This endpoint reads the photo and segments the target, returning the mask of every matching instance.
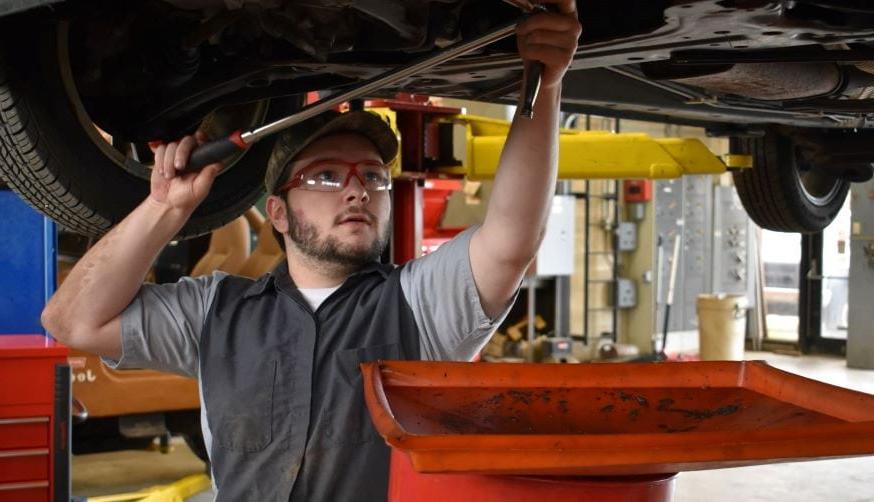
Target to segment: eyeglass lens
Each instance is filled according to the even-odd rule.
[[[391,188],[391,178],[387,167],[379,163],[363,162],[356,165],[329,161],[315,165],[302,176],[301,182],[301,188],[328,191],[338,191],[344,188],[354,174],[362,184],[366,190],[371,191],[385,190]]]

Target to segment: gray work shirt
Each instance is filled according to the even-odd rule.
[[[483,312],[469,261],[470,228],[431,254],[398,267],[374,264],[351,276],[313,312],[290,278],[285,264],[255,281],[220,273],[198,278],[184,278],[173,284],[145,285],[122,315],[122,358],[105,362],[113,368],[150,368],[199,378],[203,434],[212,463],[218,500],[380,500],[386,497],[388,450],[375,431],[365,408],[358,363],[376,359],[471,360],[510,310],[491,320]]]

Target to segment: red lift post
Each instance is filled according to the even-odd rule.
[[[386,108],[395,114],[396,126],[401,138],[400,163],[401,171],[393,180],[393,233],[392,250],[394,263],[402,264],[432,250],[464,229],[459,228],[447,229],[439,227],[449,195],[463,187],[462,176],[437,173],[435,168],[452,162],[452,125],[438,120],[459,115],[462,109],[430,104],[428,97],[408,94],[399,94],[397,99],[367,101],[366,108]]]

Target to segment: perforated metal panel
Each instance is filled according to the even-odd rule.
[[[657,326],[659,331],[663,325],[664,309],[674,238],[679,235],[681,244],[674,299],[668,331],[687,331],[697,329],[696,300],[701,293],[720,293],[745,294],[752,308],[755,296],[753,287],[755,270],[750,258],[754,226],[739,199],[733,186],[713,186],[714,177],[706,176],[688,176],[680,179],[657,181],[655,191],[656,233],[663,236],[663,255],[658,282],[658,297]]]
[[[657,180],[655,187],[655,224],[656,240],[661,237],[662,245],[661,262],[656,264],[654,268],[658,271],[657,282],[657,295],[656,300],[658,307],[656,324],[660,330],[663,323],[664,310],[663,306],[667,293],[674,242],[678,237],[682,239],[684,223],[683,202],[683,184],[682,179]],[[675,303],[672,317],[669,323],[669,330],[673,331],[682,329],[683,305]],[[682,284],[682,270],[677,270],[677,284]]]
[[[751,245],[752,224],[734,188],[730,186],[717,186],[714,190],[713,260],[712,265],[713,273],[712,292],[719,293],[746,294],[750,301],[754,296],[750,290],[754,273],[749,256]]]
[[[680,237],[681,243],[674,298],[669,325],[669,331],[697,329],[697,317],[695,305],[698,294],[710,292],[710,262],[712,197],[711,193],[712,181],[711,176],[688,176],[680,179],[660,180],[656,183],[656,233],[663,238],[663,259],[659,268],[660,272],[658,284],[659,291],[658,300],[661,306],[666,297],[675,237]],[[657,326],[663,326],[663,308],[659,308]]]
[[[712,200],[713,178],[709,176],[688,176],[683,178],[684,186],[684,217],[685,221],[683,239],[683,245],[681,249],[683,277],[682,288],[677,290],[676,300],[683,302],[683,324],[681,329],[697,329],[698,324],[696,306],[697,299],[700,294],[710,292],[710,275],[712,232]]]

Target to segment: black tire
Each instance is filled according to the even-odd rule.
[[[148,177],[123,168],[95,140],[94,133],[83,126],[78,99],[71,99],[63,80],[63,53],[58,47],[64,36],[60,23],[23,18],[29,22],[10,23],[7,19],[0,27],[0,122],[0,177],[29,204],[70,231],[91,236],[100,236],[121,220],[148,195],[149,188]],[[204,234],[232,220],[254,204],[263,191],[262,182],[273,141],[265,140],[254,145],[218,176],[210,193],[178,235],[181,239]],[[288,113],[301,102],[296,98],[287,98],[270,104],[266,121]],[[148,174],[145,166],[137,165],[138,169]]]
[[[765,229],[783,232],[814,233],[820,231],[830,224],[842,207],[849,189],[849,182],[833,176],[828,170],[807,164],[791,138],[775,131],[770,131],[762,137],[731,138],[731,153],[752,155],[754,168],[735,171],[733,177],[737,192],[747,212],[756,224]]]

